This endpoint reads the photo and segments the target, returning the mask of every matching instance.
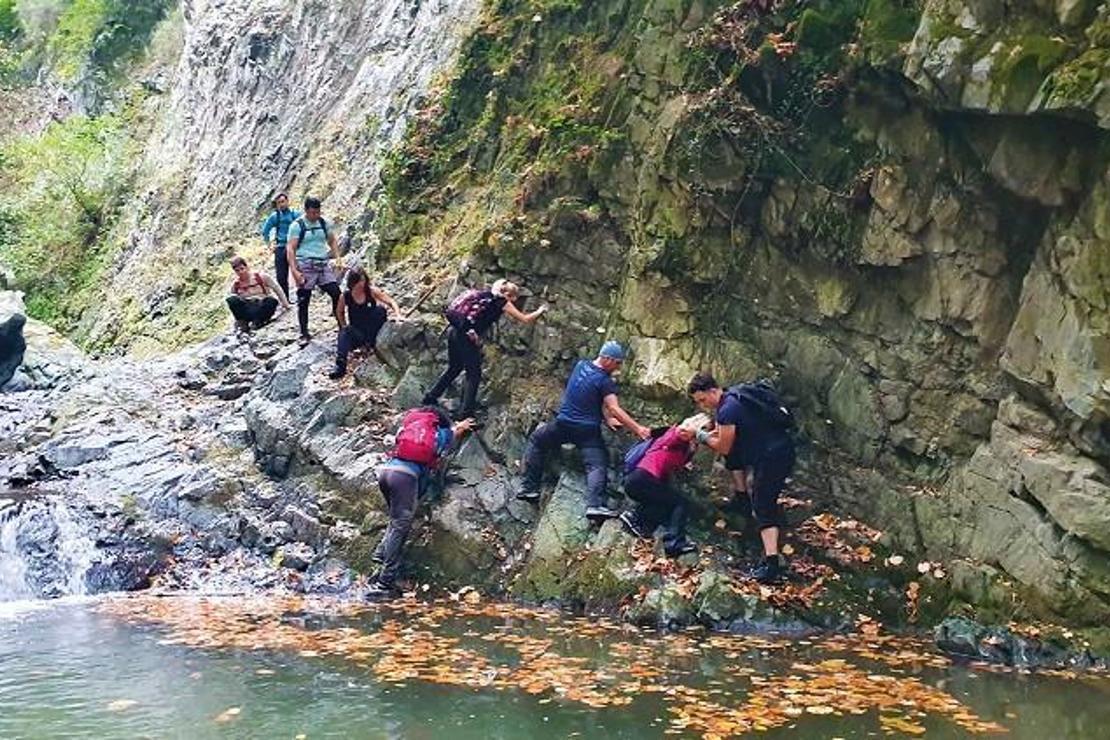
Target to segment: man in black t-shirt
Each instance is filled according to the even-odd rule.
[[[783,568],[779,552],[779,536],[783,518],[778,498],[793,470],[795,459],[794,442],[789,432],[771,422],[757,405],[732,392],[723,390],[712,376],[706,373],[698,373],[689,383],[688,392],[698,407],[715,414],[715,430],[698,432],[698,440],[723,457],[732,478],[734,497],[747,517],[753,515],[764,548],[764,557],[752,573],[761,583],[774,583],[782,578]]]

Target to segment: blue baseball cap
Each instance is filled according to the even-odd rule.
[[[617,341],[611,340],[607,340],[602,346],[599,353],[599,356],[621,361],[625,361],[625,350]]]

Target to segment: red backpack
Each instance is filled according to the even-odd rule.
[[[437,436],[439,425],[439,416],[435,412],[421,409],[416,409],[407,413],[402,420],[402,426],[396,440],[394,456],[402,460],[423,465],[433,465],[437,460]]]

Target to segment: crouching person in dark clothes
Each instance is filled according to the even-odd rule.
[[[374,560],[381,562],[381,569],[368,586],[368,596],[388,596],[396,593],[396,583],[400,573],[403,547],[410,532],[418,501],[441,457],[454,441],[472,430],[473,420],[465,420],[452,424],[446,414],[436,407],[422,407],[406,413],[399,432],[392,458],[377,470],[379,487],[388,505],[390,520],[382,540],[374,554]]]
[[[290,305],[284,294],[272,278],[264,273],[251,271],[245,259],[236,255],[230,262],[236,276],[229,287],[226,302],[235,319],[237,330],[242,331],[259,328],[272,319],[279,305],[286,311]]]
[[[670,428],[654,439],[639,443],[646,446],[635,466],[624,478],[625,493],[637,503],[636,510],[623,512],[619,518],[628,530],[637,537],[649,539],[660,525],[664,526],[664,548],[667,555],[673,557],[697,552],[698,547],[686,539],[685,528],[688,512],[688,501],[673,484],[673,477],[690,463],[697,448],[696,433],[709,424],[709,417],[698,415]]]
[[[347,274],[347,288],[339,298],[336,308],[336,316],[339,327],[335,368],[328,374],[331,379],[338,379],[346,375],[349,352],[360,347],[375,348],[378,335],[388,319],[387,308],[395,316],[400,317],[400,308],[388,293],[370,284],[367,273],[361,268],[354,268]]]
[[[715,414],[716,427],[712,432],[701,430],[696,438],[724,458],[725,466],[731,473],[735,506],[747,517],[753,517],[758,529],[765,556],[751,573],[760,583],[775,583],[782,579],[784,569],[779,553],[779,538],[784,519],[778,499],[793,471],[795,460],[795,449],[791,431],[793,423],[791,414],[781,403],[770,386],[762,382],[742,384],[723,391],[711,374],[699,373],[689,383],[688,392],[699,407]]]

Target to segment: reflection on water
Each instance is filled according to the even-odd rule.
[[[1110,680],[1026,675],[953,666],[916,641],[891,638],[833,638],[803,642],[694,633],[659,635],[600,619],[575,618],[495,604],[417,603],[372,607],[292,600],[168,598],[146,597],[60,603],[44,608],[7,607],[0,619],[0,737],[441,737],[563,737],[601,734],[606,737],[721,736],[766,729],[765,735],[816,738],[927,734],[931,737],[960,737],[987,732],[1006,732],[1018,738],[1102,738],[1110,724]]]

